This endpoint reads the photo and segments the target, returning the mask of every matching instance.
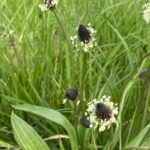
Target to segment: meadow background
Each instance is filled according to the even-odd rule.
[[[149,95],[150,89],[149,85],[150,79],[148,75],[143,79],[138,78],[139,73],[144,69],[149,67],[150,56],[149,49],[150,38],[149,33],[150,25],[146,23],[142,16],[143,14],[142,5],[148,1],[141,0],[68,0],[60,0],[55,11],[67,33],[68,38],[78,33],[76,27],[80,24],[88,25],[91,22],[91,27],[98,31],[95,36],[97,44],[93,49],[86,53],[87,59],[87,69],[85,75],[85,81],[83,84],[82,75],[82,68],[84,53],[82,49],[78,51],[72,47],[72,57],[74,61],[74,72],[73,76],[75,85],[72,87],[72,76],[70,52],[67,40],[53,12],[52,11],[42,12],[37,5],[44,3],[42,0],[26,0],[22,1],[18,0],[0,0],[0,145],[1,149],[18,149],[20,148],[30,150],[34,149],[70,150],[76,150],[80,149],[91,150],[99,149],[108,150],[129,149],[131,148],[145,150],[150,146],[150,116]],[[74,126],[74,120],[79,120],[75,114],[73,101],[67,101],[66,105],[62,103],[67,88],[74,88],[82,92],[82,97],[78,98],[85,98],[84,104],[86,109],[86,104],[95,98],[99,99],[104,95],[111,96],[114,103],[118,103],[119,111],[119,126],[113,125],[110,129],[100,133],[96,130],[86,129],[81,126],[78,121]],[[62,138],[50,139],[45,142],[41,139],[44,139],[58,134],[69,135],[70,139]],[[42,142],[43,149],[39,146]],[[79,113],[79,116],[83,115]]]

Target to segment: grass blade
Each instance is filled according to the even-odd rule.
[[[1,141],[0,142],[0,147],[10,148],[14,147],[14,146],[8,143]]]
[[[142,141],[149,130],[150,128],[150,122],[136,137],[125,147],[139,146],[140,146]]]

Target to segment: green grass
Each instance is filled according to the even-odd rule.
[[[143,79],[136,79],[139,73],[144,69],[149,67],[149,44],[150,40],[149,33],[149,26],[142,17],[142,5],[148,1],[136,0],[113,0],[109,1],[101,0],[82,0],[82,2],[78,0],[60,0],[57,8],[55,12],[67,34],[65,35],[56,17],[52,11],[43,12],[37,7],[44,2],[40,0],[33,1],[29,0],[22,1],[18,0],[0,0],[0,90],[0,147],[8,149],[8,142],[13,149],[23,146],[15,139],[16,131],[12,125],[11,118],[12,110],[18,116],[26,122],[40,135],[42,139],[60,134],[69,135],[64,127],[64,123],[56,119],[54,122],[49,118],[39,115],[39,113],[29,111],[25,112],[21,109],[17,110],[15,108],[22,104],[29,104],[33,106],[41,106],[45,111],[45,107],[56,111],[64,116],[72,125],[75,131],[72,136],[75,134],[74,140],[62,139],[49,140],[45,142],[51,150],[65,149],[69,150],[75,142],[77,149],[86,150],[101,149],[108,150],[127,149],[127,146],[146,149],[149,144],[150,135],[149,124],[150,115],[149,112],[150,108],[149,103],[149,84],[150,80],[148,76]],[[80,124],[76,115],[81,116],[83,112],[83,108],[87,108],[87,103],[95,98],[99,99],[104,95],[111,96],[113,102],[118,103],[119,109],[119,126],[113,125],[109,130],[99,133],[98,130],[84,129]],[[87,25],[89,22],[96,31],[96,39],[97,45],[86,54],[86,72],[82,75],[83,71],[82,69],[84,54],[83,50],[78,51],[69,45],[66,36],[69,38],[77,33],[76,27],[80,24]],[[82,106],[79,110],[76,104],[69,101],[64,105],[62,103],[67,88],[76,88],[79,92],[79,98],[82,102]],[[84,97],[86,101],[82,101]]]

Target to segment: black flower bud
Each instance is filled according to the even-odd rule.
[[[90,127],[90,121],[85,117],[83,117],[79,119],[80,124],[85,127],[88,128]]]
[[[78,28],[78,36],[79,40],[85,44],[89,43],[91,36],[90,32],[84,25],[80,24]]]
[[[138,76],[139,78],[143,78],[146,77],[146,76],[148,69],[145,69],[141,71]]]
[[[99,119],[106,120],[104,119],[109,120],[111,118],[112,112],[110,108],[104,104],[103,103],[100,103],[96,104],[96,106],[95,113],[98,119]]]
[[[78,97],[78,91],[75,89],[67,89],[65,95],[66,98],[70,100],[74,100],[73,101]]]

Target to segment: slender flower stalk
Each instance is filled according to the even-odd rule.
[[[147,117],[147,113],[149,105],[150,91],[150,80],[148,75],[146,75],[146,80],[145,78],[146,82],[146,88],[145,86],[146,95],[145,93],[146,97],[145,104],[144,106],[144,110],[142,115],[143,115],[140,129],[141,132],[144,128],[146,123]],[[149,73],[150,72],[148,68],[147,73]]]
[[[123,107],[125,104],[125,102],[126,98],[125,100],[128,91],[135,82],[136,80],[137,79],[133,80],[129,81],[129,82],[126,86],[122,94],[120,102],[120,106],[119,109],[120,107],[119,112],[118,123],[119,125],[116,129],[116,133],[117,131],[118,129],[119,131],[119,137],[122,137],[122,127],[121,129],[122,125],[122,117]],[[122,149],[122,140],[123,139],[119,138],[119,149]]]
[[[67,41],[68,47],[69,47],[70,59],[71,75],[71,80],[70,78],[71,84],[72,85],[70,86],[75,87],[75,71],[74,62],[73,55],[72,46],[70,42],[70,40],[64,27],[57,14],[55,11],[55,9],[57,5],[59,0],[44,0],[44,3],[46,4],[39,4],[39,6],[43,12],[44,11],[51,10],[56,18],[64,34]],[[75,101],[74,104],[74,109],[76,113],[76,105],[77,105]],[[64,99],[63,103],[67,102],[65,100]]]
[[[83,95],[84,97],[83,93],[84,94],[85,81],[86,71],[87,64],[86,59],[86,55],[88,54],[84,53],[83,56],[84,54],[83,58],[82,73],[81,78],[80,93],[81,98],[80,101],[80,106],[77,113],[77,115],[80,111],[81,109],[82,115],[83,116],[84,116],[85,110],[84,104],[84,100]],[[84,127],[83,129],[82,133],[83,131],[81,145],[81,149],[84,150],[85,143],[84,145],[85,141],[85,136],[86,130]]]
[[[80,102],[79,100],[77,104],[78,108],[77,108],[75,113],[76,115],[77,116],[78,116],[81,110],[82,114],[83,117],[85,112],[84,103],[84,91],[85,83],[86,69],[87,64],[86,59],[86,55],[88,54],[84,53],[83,56],[84,54],[83,58],[82,71],[81,72],[82,74],[81,75],[80,90],[79,92],[80,96]],[[75,127],[76,129],[77,127],[77,123],[78,123],[76,119],[74,123]],[[83,138],[81,139],[83,140]],[[85,142],[81,142],[83,143]]]
[[[85,112],[84,101],[84,95],[85,81],[86,75],[87,69],[86,71],[87,65],[87,55],[86,51],[87,52],[97,44],[93,43],[95,42],[95,38],[93,36],[96,32],[92,27],[91,29],[90,24],[88,24],[88,27],[87,27],[82,24],[80,24],[77,29],[78,31],[78,35],[72,36],[70,38],[72,44],[75,48],[82,49],[84,51],[83,55],[83,59],[81,75],[80,85],[80,89],[79,93],[80,97],[80,102],[78,106],[79,106],[76,112],[77,117],[79,113],[82,112],[82,116],[84,116]],[[81,144],[81,149],[84,150],[85,136],[85,128],[83,128],[82,140],[81,141],[80,146]],[[84,118],[81,122],[82,126],[84,124],[82,124],[85,120]],[[75,127],[77,127],[77,123],[75,120]],[[87,120],[86,124],[88,122]]]
[[[92,137],[94,145],[94,149],[97,150],[96,143],[96,141],[93,134]]]
[[[70,60],[71,72],[71,83],[72,81],[71,86],[74,87],[75,87],[75,69],[74,64],[73,53],[71,44],[66,31],[64,27],[56,13],[54,9],[53,12],[60,26],[61,27],[67,41],[69,49],[70,56]]]
[[[75,69],[73,55],[72,44],[71,46],[70,40],[64,27],[56,13],[54,9],[53,12],[62,30],[64,34],[68,44],[70,56],[70,60],[71,72],[71,86],[74,87],[75,87]],[[77,105],[75,100],[74,102],[74,110],[76,114]]]
[[[87,56],[86,52],[87,52],[92,48],[95,46],[96,46],[94,35],[96,32],[97,31],[90,27],[90,24],[88,24],[87,28],[85,25],[81,24],[80,24],[77,29],[78,29],[78,35],[72,36],[70,38],[71,41],[73,46],[80,49],[83,49],[85,53],[83,53],[83,59],[81,79],[80,86],[80,95],[81,99],[80,102],[80,106],[77,112],[77,115],[82,109],[82,114],[83,116],[85,112],[84,103],[84,95],[85,79],[86,75],[87,61]],[[79,41],[76,41],[77,40]]]
[[[39,4],[39,6],[43,12],[44,11],[51,10],[54,14],[64,34],[68,44],[70,56],[70,60],[71,72],[71,82],[72,80],[71,86],[74,87],[75,87],[75,74],[74,61],[73,57],[72,46],[70,42],[70,39],[69,39],[66,31],[56,12],[55,11],[56,7],[58,4],[59,0],[44,0],[44,4]]]
[[[81,100],[80,101],[82,113],[83,116],[85,112],[84,104],[84,100],[83,95],[84,97],[83,93],[84,95],[85,80],[86,74],[87,62],[86,58],[87,56],[86,55],[88,54],[84,53],[83,56],[84,54],[83,59],[82,72],[81,79],[80,92]]]
[[[147,53],[146,55],[141,58],[141,59],[136,65],[134,69],[128,79],[126,85],[125,83],[125,87],[123,89],[121,96],[119,110],[118,125],[116,128],[115,133],[116,134],[120,133],[119,134],[119,137],[122,137],[122,116],[123,110],[126,100],[126,96],[128,92],[131,87],[137,80],[137,79],[132,80],[133,77],[135,72],[136,72],[137,69],[148,56],[150,56],[150,53]],[[119,149],[122,149],[122,140],[123,139],[119,138]],[[139,110],[137,108],[136,114],[136,118],[138,115],[138,113],[140,109]],[[113,143],[115,139],[113,139],[111,146],[112,147],[113,147]],[[141,108],[140,106],[139,108]]]

